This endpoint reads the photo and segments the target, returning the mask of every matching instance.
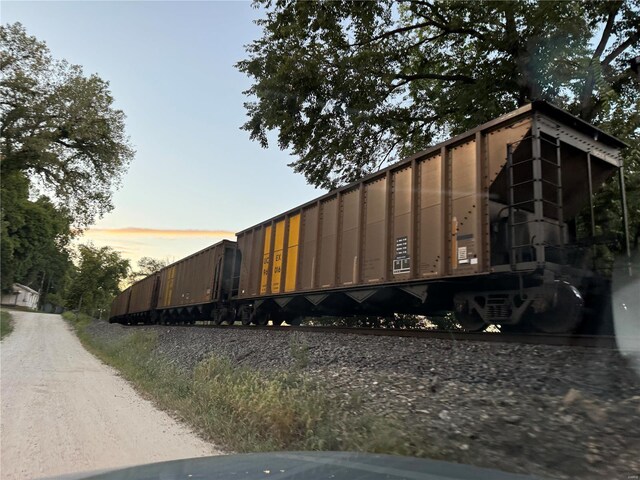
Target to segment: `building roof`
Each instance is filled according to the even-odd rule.
[[[38,292],[33,289],[29,287],[18,283],[14,283],[13,286],[14,289],[20,289],[33,294],[38,294]]]

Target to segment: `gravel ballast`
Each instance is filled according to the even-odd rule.
[[[402,337],[388,337],[317,333],[157,326],[129,327],[95,321],[85,331],[99,340],[113,341],[139,331],[154,331],[158,337],[157,354],[179,368],[189,372],[201,361],[213,355],[229,359],[238,364],[267,371],[290,370],[306,372],[326,386],[329,394],[347,402],[351,395],[360,395],[367,411],[388,417],[437,448],[439,458],[454,461],[544,477],[567,478],[631,478],[640,473],[640,381],[618,352],[610,349],[489,343]]]

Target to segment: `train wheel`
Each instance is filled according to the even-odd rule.
[[[300,326],[302,322],[302,317],[298,316],[297,316],[289,319],[287,319],[287,324],[289,324],[291,326]]]
[[[554,293],[550,300],[551,304],[547,311],[539,312],[530,311],[527,316],[534,328],[539,331],[547,333],[569,333],[575,331],[582,319],[582,311],[584,302],[581,295],[575,287],[565,282],[558,282]]]
[[[251,314],[247,316],[243,315],[241,319],[241,323],[246,326],[250,325],[253,323],[253,319],[254,315],[252,314]]]
[[[235,315],[233,310],[229,308],[223,308],[221,309],[212,311],[211,315],[213,323],[216,325],[220,325],[224,323],[232,326],[235,322]]]
[[[237,315],[235,316],[234,317],[234,324],[236,319],[240,321],[242,325],[250,325],[251,309],[245,306],[241,306],[237,311]]]
[[[268,323],[268,319],[267,315],[263,314],[258,314],[254,320],[254,321],[256,325],[263,326],[267,324]]]
[[[219,311],[215,310],[211,312],[211,318],[214,325],[218,326],[222,324],[224,316],[223,313],[225,312],[221,312]]]
[[[458,322],[465,331],[470,332],[480,332],[485,330],[488,326],[477,312],[474,310],[472,313],[455,311],[455,317]]]

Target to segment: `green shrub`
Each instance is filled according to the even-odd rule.
[[[0,310],[0,339],[1,339],[10,334],[13,330],[13,322],[11,316],[9,312],[4,310]]]

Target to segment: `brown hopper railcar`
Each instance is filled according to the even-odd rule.
[[[218,322],[224,320],[229,313],[229,306],[231,298],[234,293],[232,274],[234,268],[236,244],[228,240],[224,240],[176,262],[161,270],[159,274],[159,291],[156,308],[157,320],[162,323],[168,323],[178,321],[192,323],[199,319],[210,318]]]
[[[621,171],[620,149],[625,145],[615,138],[547,103],[538,101],[417,154],[365,178],[238,233],[238,250],[242,257],[237,305],[240,317],[246,323],[282,322],[297,323],[301,317],[312,315],[389,314],[398,313],[430,314],[453,309],[464,327],[473,331],[489,324],[514,325],[528,320],[538,329],[551,332],[573,330],[577,325],[594,280],[588,250],[577,235],[576,218],[585,205],[593,207],[593,192],[610,176]]]
[[[133,322],[140,322],[149,323],[151,319],[151,314],[156,307],[159,284],[159,274],[155,274],[142,279],[131,286],[131,294],[127,313]]]
[[[131,288],[129,287],[117,295],[111,304],[109,320],[109,323],[120,322],[126,318],[128,312],[129,302],[131,292]]]
[[[155,274],[138,281],[122,292],[113,302],[110,321],[116,321],[130,323],[150,323],[156,306],[159,282],[159,274]]]

